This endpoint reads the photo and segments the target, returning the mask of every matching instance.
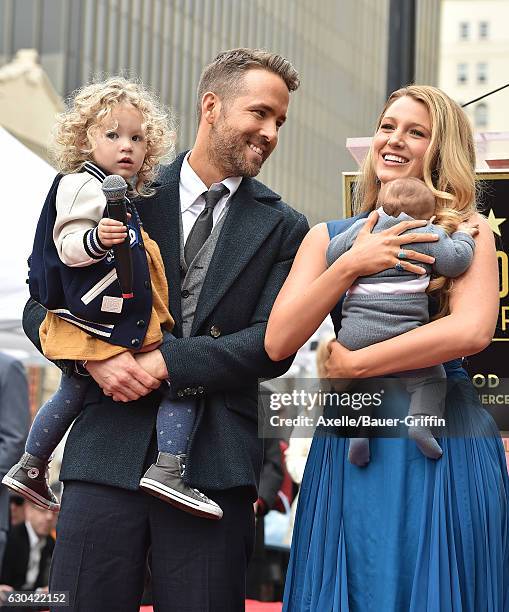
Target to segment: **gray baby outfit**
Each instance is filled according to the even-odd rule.
[[[343,303],[341,328],[336,339],[349,350],[356,350],[395,337],[429,322],[428,297],[424,290],[416,293],[388,293],[348,294]],[[475,242],[468,233],[458,231],[449,236],[442,227],[429,223],[424,227],[410,229],[406,233],[438,234],[439,240],[435,242],[411,243],[411,249],[434,257],[436,261],[432,264],[419,263],[426,271],[428,275],[432,272],[451,278],[461,275],[469,266],[473,257]],[[445,381],[445,372],[442,365],[405,372],[410,379],[407,386],[411,395],[409,415],[421,414],[439,417],[442,413],[440,406],[444,393],[440,381]],[[350,248],[367,219],[360,219],[344,232],[334,237],[329,244],[326,255],[328,267]],[[373,275],[358,278],[356,284],[396,283],[419,278],[416,273],[390,268]],[[379,208],[379,219],[373,230],[373,234],[388,229],[403,221],[415,219],[402,212],[397,218],[388,215]]]

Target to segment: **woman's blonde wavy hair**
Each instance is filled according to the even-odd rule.
[[[410,85],[392,93],[386,103],[377,121],[377,132],[388,109],[395,100],[407,96],[424,104],[429,114],[431,125],[431,140],[423,159],[423,180],[435,197],[436,205],[435,211],[436,217],[435,223],[442,226],[448,233],[452,233],[462,221],[467,220],[476,210],[475,157],[475,150],[471,125],[466,115],[459,105],[438,88],[428,86]],[[354,208],[356,212],[365,212],[373,210],[376,205],[380,188],[380,183],[377,177],[373,150],[372,146],[363,163],[360,176],[354,192]],[[453,281],[444,277],[437,277],[430,282],[428,292],[437,295],[440,300],[439,312],[435,319],[449,313],[449,298]]]
[[[93,132],[102,121],[109,116],[116,106],[126,104],[133,106],[142,114],[147,150],[143,164],[132,187],[133,194],[146,197],[152,195],[153,191],[150,187],[161,159],[174,154],[175,140],[174,120],[169,110],[161,104],[156,96],[141,84],[121,77],[113,77],[103,81],[90,84],[76,91],[68,102],[66,111],[57,116],[57,123],[54,130],[51,152],[61,172],[67,174],[79,171],[86,161],[93,161],[94,141]]]

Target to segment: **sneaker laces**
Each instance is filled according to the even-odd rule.
[[[192,488],[191,486],[192,491],[202,498],[204,500],[210,503],[211,503],[211,500],[202,492],[195,488]]]
[[[204,500],[209,503],[213,503],[204,493],[197,489],[192,487],[190,487],[191,490],[200,497]],[[184,457],[180,456],[182,457],[179,457],[180,471],[180,476],[183,477],[185,472],[185,468],[186,466]]]

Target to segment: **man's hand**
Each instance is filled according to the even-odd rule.
[[[100,361],[88,361],[86,365],[87,370],[107,396],[111,396],[114,401],[123,402],[134,401],[156,389],[161,385],[160,380],[146,371],[135,359],[132,354],[127,351],[108,359]]]
[[[136,362],[148,373],[160,381],[164,380],[168,378],[168,373],[164,359],[160,351],[156,349],[145,353],[138,353],[134,355]]]

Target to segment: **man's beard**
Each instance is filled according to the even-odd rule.
[[[246,137],[227,123],[223,116],[218,127],[212,126],[209,138],[208,154],[209,162],[217,168],[221,168],[226,176],[254,177],[260,172],[262,164],[265,160],[261,158],[259,162],[247,160],[245,148],[247,148]]]

